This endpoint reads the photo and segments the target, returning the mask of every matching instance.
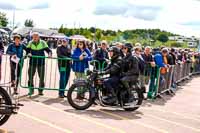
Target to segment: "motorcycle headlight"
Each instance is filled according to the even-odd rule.
[[[90,73],[90,70],[89,69],[85,69],[85,71],[84,72],[87,77]]]

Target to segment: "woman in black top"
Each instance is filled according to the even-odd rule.
[[[59,92],[59,97],[62,98],[67,97],[64,94],[64,90],[66,87],[67,86],[70,75],[71,68],[71,64],[70,60],[65,59],[71,57],[71,50],[69,44],[68,46],[68,41],[67,39],[63,39],[62,41],[62,45],[57,48],[57,55],[59,59],[58,60],[58,64],[60,75]]]

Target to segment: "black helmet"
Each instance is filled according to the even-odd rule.
[[[120,56],[121,53],[119,48],[115,46],[111,46],[113,47],[109,48],[109,52],[113,52],[113,56],[116,57],[116,56]]]
[[[134,47],[130,44],[132,43],[125,43],[124,46],[131,49]]]
[[[130,43],[125,43],[124,46],[124,47],[129,49],[128,50],[130,53],[133,48],[132,44]]]

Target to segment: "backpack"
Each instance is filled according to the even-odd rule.
[[[144,73],[145,66],[145,62],[142,57],[135,56],[135,57],[138,61],[138,65],[140,72],[140,74]]]

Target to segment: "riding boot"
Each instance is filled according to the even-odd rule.
[[[123,82],[123,84],[128,93],[128,97],[129,97],[128,103],[129,103],[133,102],[134,98],[131,91],[134,89],[132,88],[131,88],[128,82]]]
[[[107,96],[103,97],[103,99],[102,99],[104,103],[108,104],[112,104],[116,103],[117,99],[117,97],[115,93],[113,88],[109,90],[111,91],[110,92],[111,94]]]
[[[144,86],[145,87],[141,87],[141,93],[143,93],[143,95],[142,99],[147,100],[147,98],[145,96],[146,91],[146,87]]]
[[[142,87],[141,88],[142,92],[145,93],[146,93],[146,87],[144,86]]]
[[[128,103],[130,103],[134,101],[134,97],[131,91],[132,91],[132,88],[129,88],[127,89],[129,97]]]

